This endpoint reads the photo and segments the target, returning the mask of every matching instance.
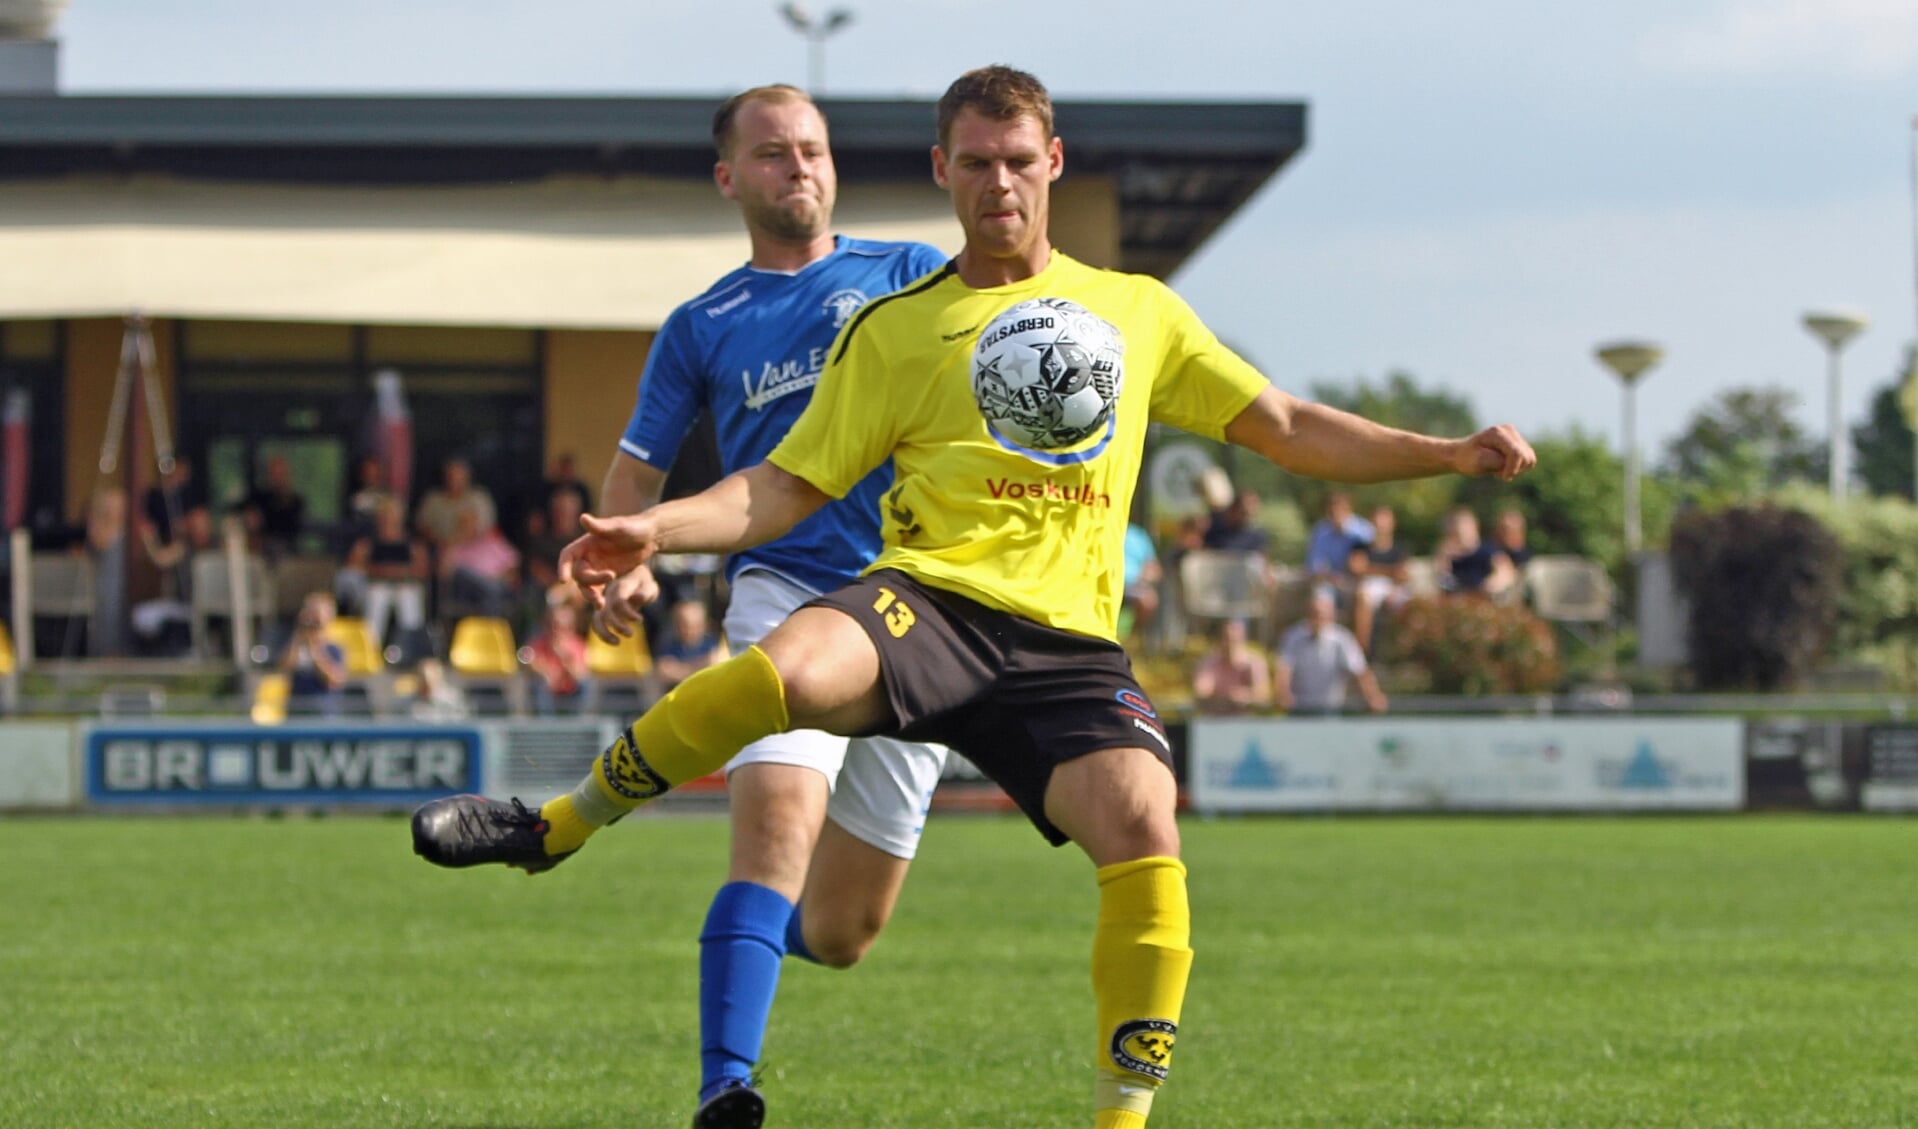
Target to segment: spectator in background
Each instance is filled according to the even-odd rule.
[[[727,657],[727,650],[719,635],[711,629],[706,605],[698,600],[683,600],[672,606],[671,631],[652,648],[655,670],[663,690],[671,688],[698,671],[714,665]]]
[[[161,575],[161,589],[157,598],[143,601],[132,608],[132,627],[143,649],[182,654],[191,648],[190,624],[193,593],[193,557],[199,553],[218,549],[211,513],[204,505],[196,505],[184,511],[171,526],[172,539],[160,541],[155,523],[143,522],[141,531],[145,553]]]
[[[1353,633],[1336,622],[1336,604],[1329,592],[1317,591],[1310,597],[1307,618],[1289,629],[1281,639],[1274,685],[1279,706],[1289,712],[1304,714],[1337,714],[1343,709],[1349,684],[1357,683],[1368,709],[1377,714],[1384,711],[1388,703]]]
[[[460,720],[468,717],[469,707],[461,690],[447,678],[444,666],[437,659],[429,657],[420,660],[415,671],[416,680],[414,692],[408,703],[408,712],[413,719],[424,721],[445,721]]]
[[[118,486],[107,485],[96,489],[89,501],[85,524],[84,550],[93,562],[94,608],[88,635],[89,654],[94,657],[117,657],[127,655],[129,647],[129,614],[127,576],[127,493]]]
[[[1356,581],[1353,620],[1353,633],[1366,653],[1370,652],[1379,608],[1396,609],[1406,601],[1409,572],[1409,554],[1396,540],[1396,513],[1387,505],[1373,509],[1370,521],[1374,535],[1369,543],[1355,548],[1350,555],[1348,569]]]
[[[1309,534],[1304,564],[1315,590],[1330,590],[1340,602],[1350,602],[1355,584],[1351,563],[1354,550],[1372,541],[1375,531],[1371,523],[1355,514],[1351,497],[1342,491],[1334,491],[1327,496],[1324,516],[1313,524]]]
[[[559,494],[571,495],[576,501],[576,513],[591,512],[592,498],[589,488],[578,475],[574,455],[569,451],[557,456],[550,474],[542,485],[541,495],[534,500],[538,509],[550,512],[554,500]]]
[[[267,455],[264,466],[264,481],[249,494],[242,507],[248,531],[262,552],[269,557],[288,555],[295,551],[304,525],[306,500],[294,487],[289,461],[282,453]]]
[[[356,465],[354,490],[346,500],[345,517],[349,527],[349,537],[354,540],[372,535],[376,529],[378,509],[388,500],[398,501],[404,521],[405,500],[399,498],[389,489],[383,464],[378,455],[365,455]]]
[[[1203,545],[1206,549],[1265,553],[1269,540],[1268,533],[1255,522],[1260,499],[1249,490],[1239,489],[1226,506],[1212,513],[1203,538]]]
[[[480,615],[508,617],[518,585],[520,555],[494,525],[481,526],[479,513],[474,508],[459,511],[453,537],[439,552],[439,572],[444,592],[454,603],[475,608]]]
[[[1212,716],[1240,715],[1269,708],[1273,702],[1272,670],[1266,656],[1248,642],[1246,625],[1243,620],[1232,619],[1221,622],[1217,644],[1201,658],[1194,670],[1192,685],[1195,707],[1200,713]]]
[[[191,509],[205,506],[205,498],[194,482],[190,457],[182,454],[175,456],[172,469],[162,474],[159,482],[147,489],[143,495],[140,533],[151,557],[152,547],[176,541],[175,526]]]
[[[1512,591],[1522,582],[1525,568],[1533,554],[1527,543],[1527,529],[1526,520],[1522,512],[1508,508],[1500,512],[1495,516],[1492,540],[1493,549],[1510,563],[1511,568],[1501,573],[1502,585],[1488,590],[1496,597]]]
[[[533,522],[529,521],[529,535],[524,552],[525,580],[532,591],[544,592],[561,583],[557,565],[559,555],[565,546],[581,534],[580,516],[584,511],[581,507],[580,494],[566,490],[558,490],[549,494],[537,532],[532,531]],[[578,599],[577,590],[573,588],[567,599],[571,601]]]
[[[276,666],[289,678],[288,712],[332,717],[339,713],[348,676],[346,655],[343,646],[328,637],[327,628],[338,610],[331,593],[313,592],[304,598],[292,635],[281,652]]]
[[[575,605],[562,599],[547,605],[541,627],[528,644],[529,666],[534,676],[535,706],[539,715],[548,716],[561,712],[577,714],[590,681],[586,643],[579,629]]]
[[[1467,595],[1485,595],[1502,591],[1515,581],[1516,570],[1510,559],[1492,545],[1482,540],[1476,515],[1468,508],[1458,507],[1447,513],[1441,542],[1435,554],[1441,571],[1441,587],[1450,592]]]
[[[483,487],[473,482],[470,464],[462,458],[449,458],[442,465],[442,484],[422,497],[415,520],[417,532],[438,552],[442,551],[459,536],[462,516],[471,515],[476,533],[494,529],[497,523],[497,511],[490,493]]]
[[[425,622],[426,583],[430,575],[429,553],[425,543],[406,531],[403,504],[397,498],[387,494],[375,510],[373,530],[353,542],[337,583],[342,587],[357,587],[365,618],[377,644],[384,649],[390,613],[401,632],[423,629]]]
[[[1156,615],[1160,602],[1159,586],[1163,573],[1151,536],[1145,529],[1135,524],[1128,524],[1124,544],[1124,581],[1122,608],[1132,610],[1131,629],[1135,634],[1143,632]]]

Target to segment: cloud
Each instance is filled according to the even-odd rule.
[[[1731,0],[1702,22],[1658,28],[1640,40],[1640,58],[1648,64],[1669,70],[1711,74],[1810,73],[1873,80],[1904,74],[1918,64],[1918,4],[1908,0]]]

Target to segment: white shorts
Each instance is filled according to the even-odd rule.
[[[826,778],[831,794],[826,816],[856,838],[896,857],[910,859],[915,855],[932,794],[940,778],[947,755],[946,747],[879,737],[847,738],[809,729],[777,734],[748,745],[726,765],[727,774],[746,764],[782,764],[814,768]],[[733,580],[723,626],[729,645],[736,651],[759,640],[816,594],[768,570],[747,568]]]

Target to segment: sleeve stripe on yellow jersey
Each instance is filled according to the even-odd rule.
[[[917,283],[870,301],[858,311],[840,336],[838,349],[831,361],[836,364],[842,358],[852,337],[864,320],[878,307],[890,301],[922,292],[935,286],[956,271],[956,260],[948,260],[946,264]]]

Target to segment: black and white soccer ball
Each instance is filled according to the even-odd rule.
[[[1023,447],[1049,451],[1076,445],[1108,425],[1123,384],[1123,337],[1115,326],[1075,303],[1057,297],[1023,301],[997,315],[978,336],[972,360],[972,384],[977,406],[993,430],[1002,438]]]

